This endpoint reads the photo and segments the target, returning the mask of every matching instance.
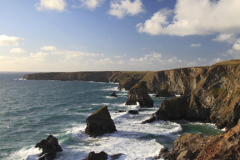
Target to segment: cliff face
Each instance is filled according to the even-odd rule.
[[[147,85],[149,92],[153,93],[157,93],[157,91],[168,90],[170,93],[175,94],[189,94],[196,85],[204,76],[204,72],[206,72],[207,71],[209,67],[193,67],[189,68],[181,68],[177,69],[160,71],[156,72],[150,72],[141,80],[146,81],[147,81]]]
[[[183,96],[179,98],[175,98],[170,100],[164,100],[161,104],[160,109],[155,113],[158,119],[168,120],[175,119],[184,119],[192,121],[206,121],[211,122],[217,124],[217,128],[225,128],[223,127],[231,128],[236,125],[240,116],[240,108],[239,104],[240,98],[240,76],[240,61],[235,61],[234,65],[230,63],[221,64],[223,63],[213,65],[213,66],[201,70],[195,75],[195,79],[191,80],[194,87],[189,95]],[[196,82],[195,85],[193,82]]]

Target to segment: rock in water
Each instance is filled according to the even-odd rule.
[[[96,138],[94,137],[100,136],[106,133],[112,133],[116,131],[116,128],[114,123],[113,120],[112,120],[109,112],[107,106],[104,106],[95,112],[86,119],[87,125],[86,130],[85,128],[85,133],[92,137]]]
[[[129,110],[128,113],[131,114],[139,114],[138,110]]]
[[[87,158],[83,160],[107,160],[108,158],[108,154],[102,151],[100,153],[90,152]]]
[[[47,139],[44,139],[40,142],[35,145],[35,149],[36,148],[42,149],[42,153],[39,156],[39,160],[54,160],[52,159],[56,158],[56,152],[58,152],[62,151],[62,149],[58,142],[58,139],[51,135],[49,135]]]
[[[110,96],[111,97],[117,97],[116,92],[115,94],[115,90]]]
[[[89,153],[88,157],[83,160],[107,160],[108,158],[108,157],[112,160],[116,160],[120,158],[123,154],[124,155],[125,154],[117,153],[119,154],[109,155],[103,151],[99,152],[101,153],[96,153],[92,151],[92,152]]]
[[[141,108],[142,107],[153,107],[153,103],[154,103],[150,96],[148,94],[148,90],[146,84],[146,82],[145,81],[141,81],[141,82],[137,84],[128,91],[128,98],[126,102],[126,105],[136,105],[136,102],[139,102]]]

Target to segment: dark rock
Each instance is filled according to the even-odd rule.
[[[115,90],[110,96],[111,97],[117,97],[116,92],[115,94]]]
[[[139,110],[129,110],[128,113],[133,114],[139,114],[138,111]]]
[[[139,102],[141,108],[142,107],[153,107],[153,103],[154,103],[150,96],[148,94],[148,90],[146,84],[146,83],[147,82],[143,81],[137,84],[128,91],[128,98],[125,104],[128,105],[136,105],[136,102]]]
[[[169,148],[165,147],[161,149],[158,156],[153,159],[159,159],[164,157],[165,155],[165,154],[169,153],[168,149]]]
[[[85,128],[85,133],[89,135],[90,136],[96,138],[94,137],[100,136],[106,133],[112,133],[116,131],[116,128],[114,123],[113,120],[112,120],[109,112],[107,106],[104,106],[95,112],[86,119],[87,125],[86,130]]]
[[[109,156],[111,160],[116,160],[118,159],[123,155],[125,154],[119,153],[120,154],[109,155],[103,151],[99,152],[101,153],[90,152],[87,158],[83,159],[84,160],[107,160]]]
[[[63,151],[61,147],[58,142],[58,139],[51,135],[50,135],[46,138],[48,139],[45,139],[35,145],[35,149],[36,148],[42,149],[42,153],[39,156],[39,160],[54,160],[52,159],[56,158],[56,152],[60,152]]]
[[[153,114],[150,118],[141,122],[141,124],[150,123],[151,123],[155,121],[157,119],[155,114]]]
[[[236,126],[229,130],[224,132],[219,135],[215,135],[207,137],[204,137],[200,134],[191,134],[183,135],[177,138],[173,143],[173,151],[168,152],[164,152],[164,154],[163,158],[166,159],[192,160],[193,159],[202,160],[223,159],[221,160],[230,159],[239,160],[240,154],[240,121]]]
[[[107,160],[108,158],[108,154],[102,151],[100,153],[90,152],[87,158],[83,160]]]
[[[157,91],[157,92],[155,96],[156,97],[175,97],[175,95],[170,93],[169,92],[167,89],[163,89],[165,90]]]
[[[115,112],[116,113],[127,112],[126,110],[117,110],[119,111]]]
[[[121,153],[118,154],[115,154],[110,156],[111,158],[111,160],[115,160],[119,159],[122,155],[125,155]]]

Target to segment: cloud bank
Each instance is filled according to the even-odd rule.
[[[174,10],[162,9],[157,12],[149,19],[144,22],[146,23],[140,23],[136,25],[138,32],[143,33],[147,33],[153,35],[167,35],[178,36],[201,35],[209,35],[219,33],[224,33],[231,34],[240,33],[240,23],[239,19],[240,15],[240,0],[177,0]]]

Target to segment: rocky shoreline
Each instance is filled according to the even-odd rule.
[[[24,78],[28,80],[76,80],[102,82],[119,82],[119,89],[125,89],[129,90],[128,101],[134,103],[139,102],[143,103],[140,98],[137,98],[136,86],[142,86],[143,82],[148,93],[153,93],[166,92],[170,94],[180,94],[183,96],[168,100],[164,100],[161,104],[159,109],[151,118],[143,123],[151,122],[155,120],[179,120],[184,119],[190,121],[210,122],[216,124],[218,129],[226,128],[228,130],[217,136],[204,137],[198,134],[190,134],[181,136],[174,141],[173,146],[173,151],[170,152],[165,149],[158,158],[175,159],[218,159],[218,157],[226,157],[222,159],[240,159],[239,148],[240,142],[236,141],[240,134],[240,130],[238,122],[240,117],[240,60],[232,60],[218,63],[211,66],[203,67],[198,67],[184,68],[154,72],[122,72],[118,71],[100,72],[86,72],[64,73],[41,73],[24,75]],[[142,94],[141,97],[147,97]]]

